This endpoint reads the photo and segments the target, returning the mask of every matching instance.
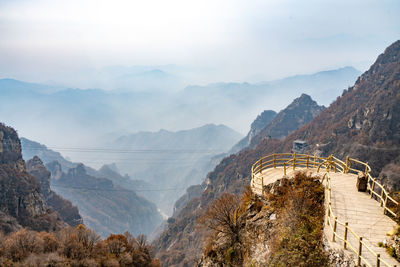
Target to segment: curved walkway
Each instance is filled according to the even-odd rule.
[[[370,198],[370,194],[363,192],[358,192],[356,185],[357,175],[348,173],[339,173],[329,172],[331,192],[331,205],[332,211],[339,221],[348,223],[347,238],[345,254],[352,255],[357,264],[358,259],[357,252],[351,254],[351,249],[359,251],[359,244],[360,240],[357,236],[362,237],[362,254],[361,264],[366,264],[366,266],[377,266],[377,253],[380,253],[380,266],[391,266],[400,265],[397,261],[388,254],[385,249],[378,246],[378,242],[385,240],[386,233],[392,230],[396,227],[396,223],[383,213],[383,209],[377,201]],[[262,184],[266,185],[275,181],[283,177],[284,169],[283,167],[263,169],[262,173],[253,174],[252,187],[254,192],[258,194],[262,194]],[[339,238],[345,236],[345,228],[344,224],[336,223],[336,236],[333,242],[333,233],[334,217],[331,220],[332,225],[329,225],[328,220],[325,221],[324,228],[324,232],[332,247],[343,249],[345,243]],[[308,171],[315,175],[322,175],[326,173],[326,169],[321,169],[318,174],[316,168],[296,168],[294,171],[293,168],[286,168],[286,176],[292,177],[295,171],[304,170]],[[374,251],[371,253],[365,245]]]

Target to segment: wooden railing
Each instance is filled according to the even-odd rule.
[[[396,207],[400,204],[396,200],[392,198],[384,187],[374,178],[370,175],[371,168],[368,164],[353,158],[347,157],[345,162],[333,156],[326,157],[322,157],[304,154],[278,153],[280,154],[273,154],[263,157],[253,164],[252,169],[252,175],[251,186],[254,187],[259,186],[263,191],[264,185],[264,178],[261,174],[261,179],[256,179],[257,175],[262,173],[265,169],[283,167],[284,171],[284,175],[286,175],[287,170],[291,168],[294,170],[297,168],[316,169],[318,173],[321,168],[329,172],[353,173],[357,174],[362,173],[367,177],[367,189],[370,193],[370,196],[378,201],[383,209],[384,214],[388,213],[392,216],[397,217],[396,212],[390,208],[392,207]]]
[[[389,201],[396,206],[400,203],[392,198],[384,187],[374,178],[370,175],[371,169],[368,164],[352,158],[347,157],[345,162],[333,156],[326,157],[322,157],[303,154],[297,154],[283,153],[279,154],[274,154],[266,156],[257,161],[252,167],[252,174],[251,187],[261,187],[262,194],[264,189],[264,178],[262,174],[266,169],[275,168],[283,168],[284,176],[289,168],[295,169],[300,168],[313,169],[317,172],[324,168],[326,172],[322,180],[326,179],[326,186],[328,199],[327,212],[327,223],[330,227],[332,231],[332,241],[334,242],[336,238],[342,240],[344,249],[348,248],[357,255],[357,265],[365,264],[367,266],[374,267],[365,257],[366,253],[371,253],[376,259],[376,266],[392,266],[381,258],[379,253],[374,252],[363,239],[349,227],[348,222],[344,222],[340,221],[333,211],[331,202],[332,196],[331,179],[329,175],[330,171],[334,172],[363,174],[368,180],[367,187],[371,198],[373,197],[380,202],[380,206],[383,207],[383,213],[396,217],[398,215],[388,207]],[[342,231],[343,235],[340,234]]]
[[[379,202],[381,207],[383,207],[383,213],[386,214],[387,212],[392,216],[397,217],[397,213],[389,208],[392,206],[397,206],[399,203],[391,197],[385,188],[374,178],[370,175],[371,169],[368,164],[352,158],[348,158],[348,163],[347,173],[356,173],[361,172],[353,167],[356,167],[353,165],[363,166],[361,167],[364,171],[364,175],[368,178],[368,190],[370,193],[370,197],[373,198],[373,197]]]
[[[344,222],[340,221],[333,211],[332,206],[332,197],[331,178],[327,172],[326,179],[327,199],[328,203],[327,208],[327,223],[330,227],[332,231],[332,243],[337,238],[343,241],[343,247],[345,250],[348,248],[356,254],[357,260],[357,266],[361,266],[361,264],[371,267],[374,265],[367,260],[366,255],[368,253],[372,254],[372,257],[376,259],[376,267],[383,266],[383,265],[389,267],[393,266],[380,257],[380,254],[375,252],[364,240],[363,242],[363,237],[359,236],[355,231],[350,228],[348,222]],[[343,232],[343,235],[339,234]],[[395,267],[397,265],[392,265]],[[339,228],[342,227],[342,229]]]

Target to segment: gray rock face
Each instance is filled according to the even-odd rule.
[[[63,221],[59,218],[58,214],[49,210],[47,205],[41,192],[41,186],[37,179],[26,172],[25,163],[22,158],[20,141],[15,130],[0,123],[0,142],[1,146],[0,159],[0,230],[7,232],[13,231],[23,227],[28,227],[35,230],[42,231],[56,230],[64,225]]]
[[[40,158],[35,155],[32,159],[27,162],[27,171],[38,180],[41,185],[42,193],[46,202],[46,204],[54,210],[58,212],[62,219],[68,224],[72,226],[76,226],[84,222],[78,211],[77,207],[72,205],[72,203],[53,192],[50,187],[51,176],[51,172],[47,170]]]
[[[35,156],[35,157],[28,161],[26,164],[27,171],[38,180],[41,185],[41,190],[44,197],[46,198],[50,195],[51,191],[50,186],[50,178],[51,174],[45,167],[39,157]]]
[[[25,171],[25,163],[22,158],[20,141],[17,134],[15,130],[0,123],[0,164],[6,164],[13,168],[14,168],[20,171]]]

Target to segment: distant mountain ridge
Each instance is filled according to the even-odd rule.
[[[141,90],[127,90],[73,89],[26,83],[16,81],[0,80],[0,91],[3,95],[0,99],[0,113],[3,121],[18,128],[21,132],[36,140],[57,145],[59,139],[65,140],[63,145],[78,146],[75,140],[81,140],[86,144],[97,146],[103,146],[104,137],[111,132],[136,132],[144,129],[153,131],[162,128],[175,129],[192,128],[209,123],[218,124],[222,123],[238,131],[248,131],[247,126],[266,105],[272,110],[279,110],[290,104],[290,99],[282,98],[284,94],[297,95],[305,92],[319,103],[326,105],[330,104],[341,92],[354,82],[358,75],[353,68],[344,68],[312,75],[301,75],[275,81],[259,83],[216,83],[203,86],[189,86],[183,89],[151,91]],[[148,71],[158,77],[158,69],[121,70],[117,68],[112,75],[124,75],[133,71],[137,75]],[[86,135],[92,138],[83,139]],[[108,127],[103,127],[105,121]],[[76,129],[72,133],[69,129]],[[102,88],[96,86],[90,88]],[[44,133],[41,129],[47,129]]]
[[[114,143],[118,145],[119,147],[141,149],[161,149],[165,148],[172,149],[170,148],[179,149],[208,149],[213,148],[213,150],[224,150],[231,145],[232,141],[236,140],[242,137],[242,135],[224,125],[206,124],[207,125],[187,130],[182,130],[174,132],[162,129],[157,132],[144,132],[144,131],[117,138]]]
[[[132,151],[135,153],[127,153],[122,160],[116,160],[115,162],[118,169],[132,177],[145,181],[158,190],[145,192],[143,193],[148,199],[152,199],[165,213],[171,215],[173,211],[174,202],[184,193],[186,188],[190,186],[201,182],[202,177],[214,167],[216,163],[212,161],[213,156],[226,152],[243,136],[224,125],[207,124],[203,126],[187,130],[183,130],[174,132],[165,130],[161,130],[157,132],[140,132],[127,135],[116,138],[115,141],[109,144],[112,148]]]

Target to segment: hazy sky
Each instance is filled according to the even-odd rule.
[[[183,0],[116,0],[112,1],[94,0],[0,0],[0,76],[35,81],[62,80],[65,74],[112,65],[151,65],[174,64],[205,69],[204,82],[219,81],[246,81],[267,80],[302,73],[308,73],[350,65],[364,71],[388,45],[400,38],[400,0],[356,1],[313,1],[203,0],[199,1]]]

